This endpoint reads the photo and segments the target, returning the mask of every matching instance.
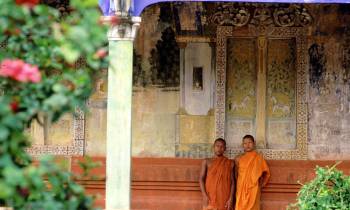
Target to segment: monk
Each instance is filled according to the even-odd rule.
[[[260,210],[260,200],[261,190],[266,184],[270,176],[270,172],[267,164],[262,155],[255,151],[255,142],[254,137],[250,135],[243,136],[242,145],[245,153],[235,158],[236,168],[235,172],[237,181],[236,197],[236,201],[235,210]]]
[[[214,147],[214,158],[205,159],[202,163],[199,182],[203,198],[203,210],[229,210],[233,209],[233,203],[234,181],[234,162],[223,155],[226,149],[226,142],[223,138],[219,138],[215,140],[213,147]]]

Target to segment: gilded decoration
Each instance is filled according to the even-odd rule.
[[[190,14],[191,18],[196,20],[191,22],[193,26],[190,30],[184,26],[187,20],[186,18],[189,14],[186,8],[191,4],[179,3],[173,3],[174,23],[176,29],[177,39],[181,39],[183,41],[191,42],[193,38],[198,41],[199,37],[204,37],[213,41],[216,37],[216,32],[217,26],[233,26],[237,28],[243,28],[247,26],[255,26],[261,30],[270,27],[298,27],[311,26],[314,20],[308,8],[308,5],[297,4],[257,3],[244,3],[222,2],[212,3],[214,2],[204,2],[191,7],[191,8],[194,13]]]
[[[307,116],[306,79],[307,75],[306,66],[306,40],[305,36],[306,30],[300,27],[268,27],[263,30],[257,27],[249,27],[249,30],[236,30],[231,26],[219,26],[217,30],[217,43],[216,66],[216,99],[215,122],[215,131],[216,137],[225,137],[226,120],[225,122],[227,102],[226,83],[230,77],[227,74],[229,64],[228,61],[228,51],[226,51],[230,39],[234,39],[248,37],[254,38],[265,37],[269,40],[275,39],[278,40],[287,40],[282,43],[286,49],[293,49],[296,55],[288,54],[275,56],[274,62],[269,63],[274,65],[274,69],[269,77],[271,81],[281,76],[286,78],[287,84],[280,85],[280,83],[274,84],[271,83],[266,85],[272,90],[271,94],[279,93],[278,98],[276,101],[275,115],[272,107],[269,113],[273,116],[277,116],[284,120],[291,116],[295,111],[296,122],[292,124],[295,126],[295,136],[296,146],[292,148],[282,148],[272,149],[268,147],[259,150],[268,159],[307,159]],[[293,65],[293,61],[295,68],[295,78],[293,78],[293,73],[278,73],[284,69],[275,66],[289,65]],[[233,147],[229,145],[227,152],[227,156],[234,157],[243,151],[238,147]],[[284,103],[289,106],[288,110],[280,110],[276,107]],[[280,126],[285,129],[290,129],[289,124],[281,121]],[[286,90],[292,88],[292,80],[294,80],[294,91]],[[276,125],[271,124],[274,129]],[[292,96],[295,98],[293,102]]]
[[[207,12],[209,13],[208,20],[208,24],[215,24],[221,26],[231,26],[240,27],[248,25],[260,26],[290,27],[301,27],[309,25],[312,23],[313,19],[311,15],[307,9],[303,5],[295,4],[268,4],[246,3],[217,3],[213,13]]]
[[[243,26],[248,24],[251,16],[251,14],[248,7],[246,7],[243,5],[237,7],[233,7],[232,4],[226,3],[228,4],[219,4],[216,8],[216,12],[208,18],[208,23],[213,23],[219,25],[228,25],[239,26]]]
[[[227,52],[228,60],[227,58],[226,87],[226,139],[232,139],[229,145],[233,146],[241,144],[241,138],[244,133],[252,133],[255,127],[256,99],[256,84],[257,80],[256,67],[256,52],[255,54],[256,43],[255,39],[245,38],[229,38],[227,41]],[[233,134],[232,137],[228,135]]]
[[[269,148],[295,148],[295,83],[296,79],[295,64],[295,39],[270,39],[268,44],[267,73],[267,131],[266,142]]]

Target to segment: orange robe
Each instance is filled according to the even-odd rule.
[[[267,164],[262,155],[257,153],[256,151],[251,151],[253,152],[248,152],[242,155],[238,160],[238,174],[236,196],[236,203],[235,210],[260,210],[260,196],[261,190],[259,184],[259,180],[261,176],[265,173],[262,179],[262,186],[265,186],[270,176],[270,172]]]
[[[222,155],[221,157],[215,158],[212,162],[207,171],[205,186],[206,190],[209,200],[209,206],[204,210],[228,210],[224,208],[226,204],[229,199],[231,188],[231,177],[233,172],[232,169],[232,161]]]

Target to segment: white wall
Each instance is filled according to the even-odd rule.
[[[183,89],[181,93],[186,95],[183,97],[182,106],[184,107],[188,114],[193,115],[207,115],[207,114],[211,107],[211,103],[213,95],[212,84],[214,82],[214,78],[211,78],[212,72],[212,52],[211,48],[208,43],[188,43],[184,50],[185,64],[182,57],[180,63],[183,64],[185,68],[184,85],[182,84]],[[193,89],[193,67],[203,67],[203,90],[198,91]]]

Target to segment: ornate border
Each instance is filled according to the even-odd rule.
[[[47,154],[54,155],[73,156],[82,156],[84,155],[85,147],[85,116],[84,112],[78,109],[77,110],[73,117],[73,141],[71,145],[64,146],[60,145],[39,145],[35,144],[33,145],[29,148],[27,150],[28,153],[33,156],[37,156]]]
[[[226,51],[227,39],[230,37],[258,37],[264,35],[268,36],[270,38],[295,38],[297,47],[297,58],[296,65],[297,69],[296,112],[296,149],[292,150],[263,149],[259,150],[267,159],[290,159],[294,160],[301,159],[307,159],[307,131],[308,127],[307,122],[308,105],[306,92],[307,88],[307,80],[306,45],[307,45],[305,36],[306,32],[305,28],[293,27],[269,27],[267,28],[251,27],[246,30],[234,30],[234,27],[228,26],[218,26],[217,31],[216,78],[216,96],[215,100],[216,104],[215,115],[215,131],[216,137],[224,137],[225,133],[225,111],[226,79]],[[243,152],[242,150],[237,148],[227,148],[227,155],[233,157]]]

